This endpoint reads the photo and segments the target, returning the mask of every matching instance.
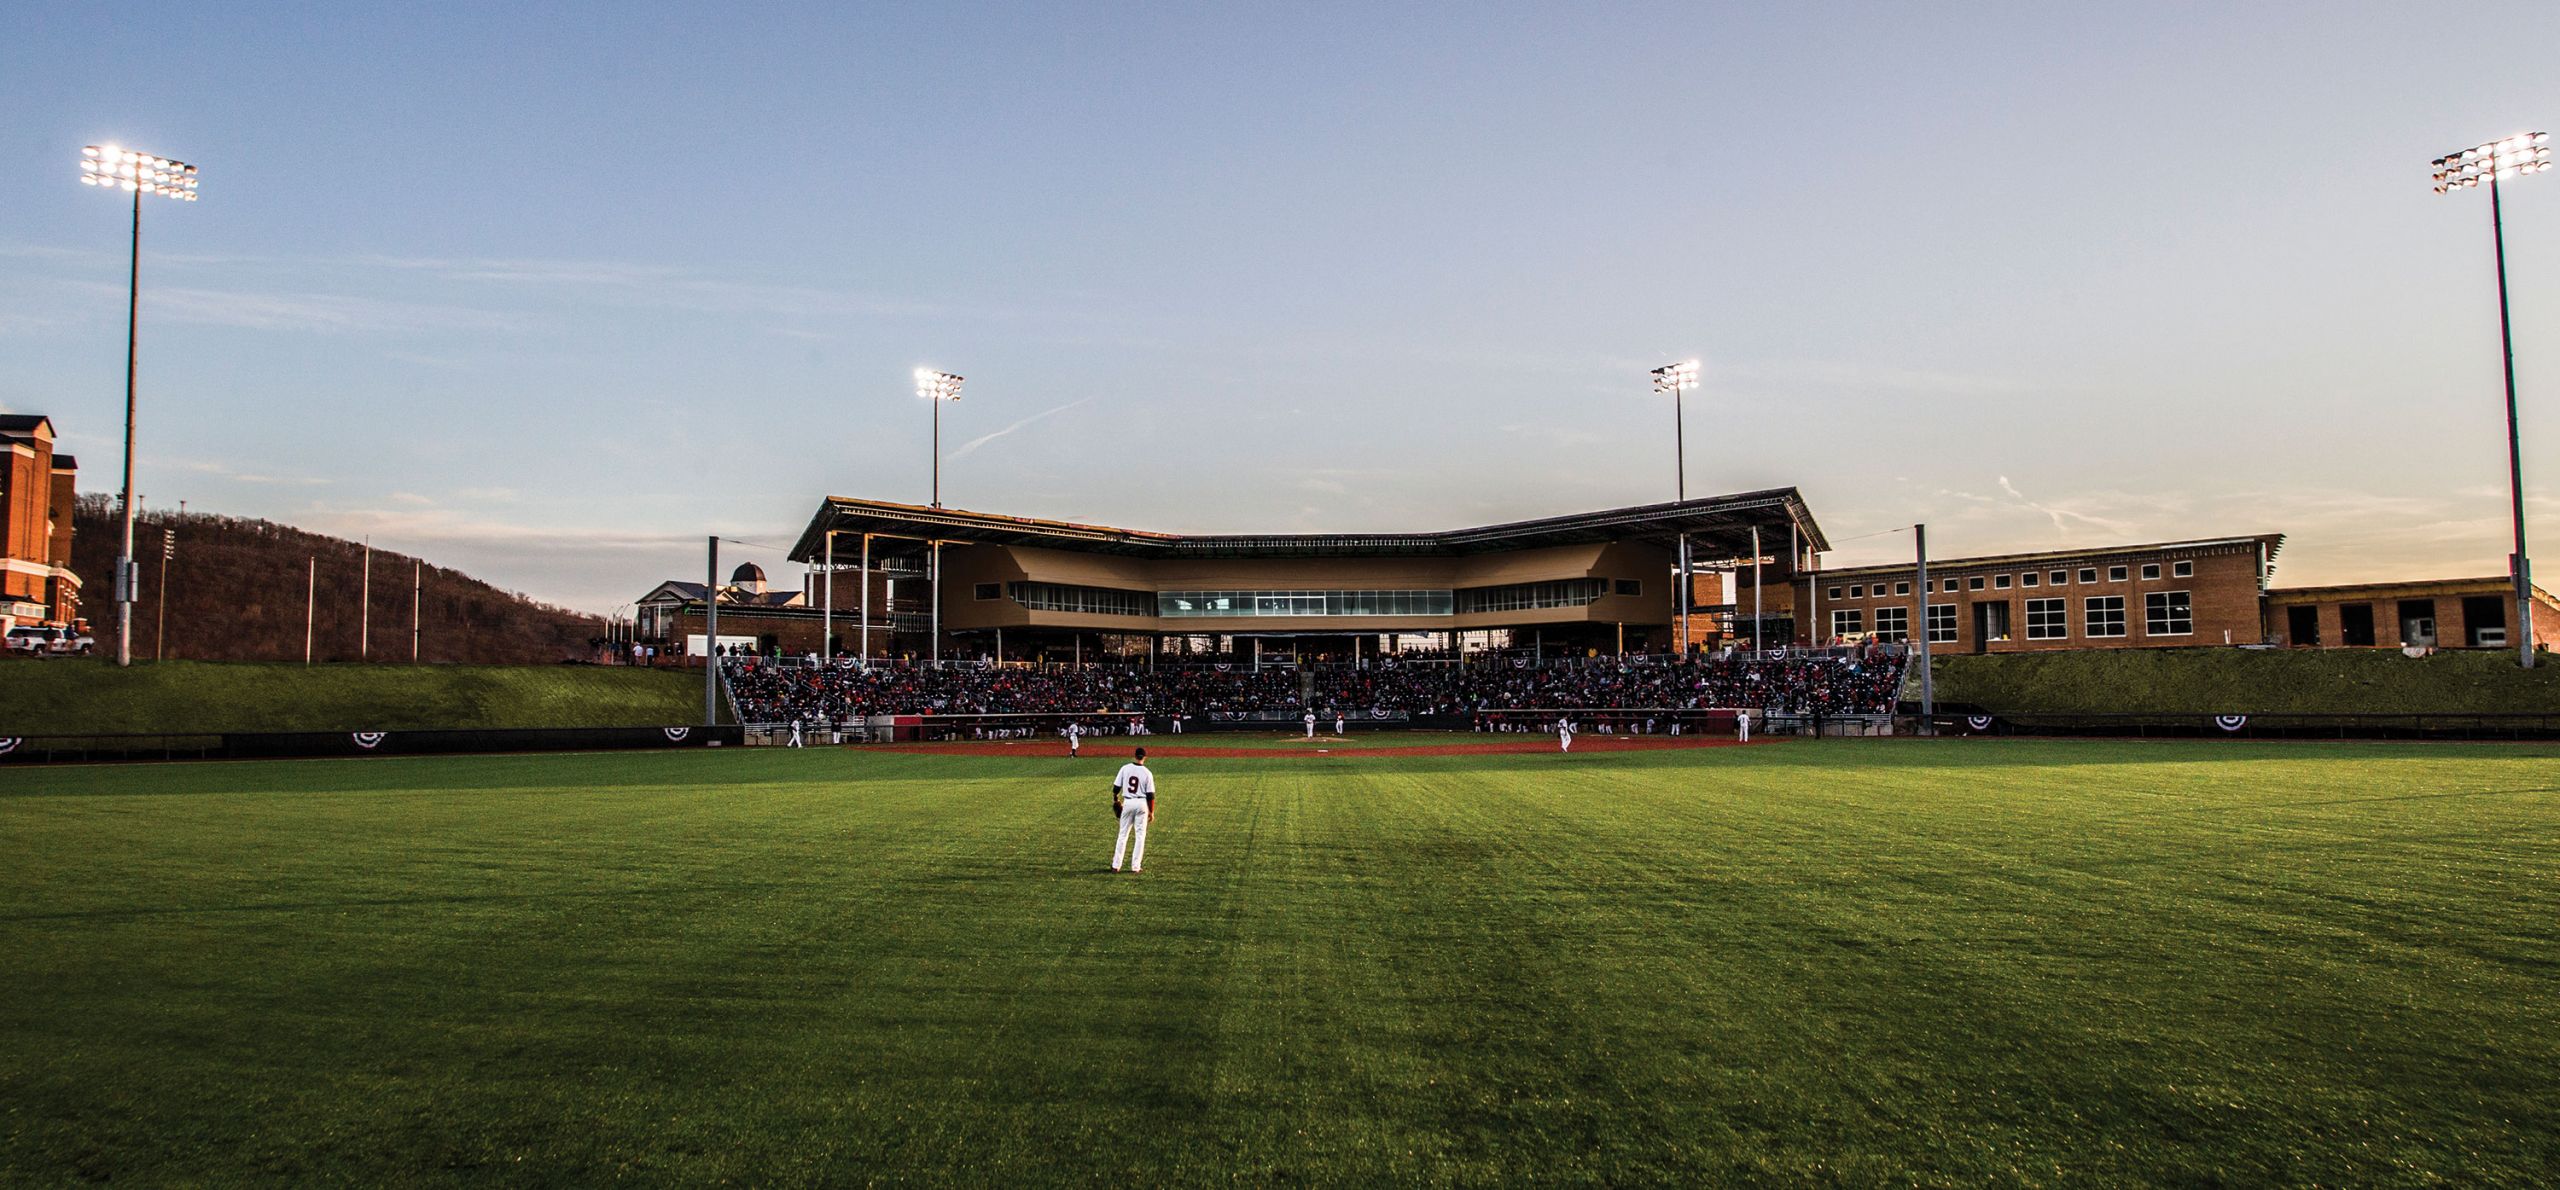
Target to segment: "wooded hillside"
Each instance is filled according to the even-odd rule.
[[[136,526],[135,553],[141,563],[142,590],[135,612],[134,657],[207,660],[301,660],[304,655],[306,603],[314,613],[313,654],[317,661],[358,661],[364,546],[265,520],[145,509]],[[370,659],[404,663],[410,659],[414,572],[422,580],[418,657],[423,662],[493,664],[544,663],[592,657],[591,639],[601,634],[600,619],[504,591],[460,573],[397,553],[378,549],[372,555]],[[74,568],[84,581],[83,610],[102,653],[112,653],[115,615],[112,574],[119,533],[112,496],[81,494],[76,504]],[[159,639],[163,532],[177,530],[177,553],[167,564],[166,650]],[[317,599],[306,600],[308,567],[317,559]]]

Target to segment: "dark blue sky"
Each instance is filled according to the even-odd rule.
[[[75,181],[78,146],[104,140],[201,163],[204,202],[145,209],[142,489],[152,501],[281,518],[426,554],[542,596],[601,610],[694,568],[701,533],[785,541],[824,492],[922,500],[929,425],[907,375],[927,363],[971,377],[945,425],[947,503],[1177,530],[1438,528],[1668,497],[1670,416],[1643,371],[1691,355],[1708,361],[1689,416],[1692,494],[1797,483],[1850,564],[1900,554],[1889,527],[1927,519],[1941,554],[2285,530],[2284,582],[2502,571],[2504,462],[2485,194],[2430,194],[2429,157],[2560,118],[2560,5],[1337,6],[1333,7],[683,7],[46,5],[9,18],[0,73],[0,406],[55,415],[97,489],[112,487],[121,395],[124,209]],[[2509,193],[2510,246],[2536,508],[2548,523],[2560,370],[2560,176]]]

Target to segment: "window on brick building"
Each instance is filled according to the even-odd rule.
[[[2146,634],[2150,636],[2192,635],[2193,631],[2192,611],[2190,593],[2186,591],[2152,592],[2146,595]]]
[[[2082,584],[2095,584],[2098,580],[2098,572],[2096,568],[2081,568],[2078,573],[2078,581]]]
[[[2189,561],[2179,561],[2172,564],[2171,577],[2182,578],[2193,577],[2193,563]]]
[[[1862,585],[1852,585],[1849,589],[1849,597],[1853,599],[1861,599],[1865,597],[1865,587]]]
[[[1897,596],[1908,596],[1910,593],[1910,583],[1906,582],[1896,582],[1894,588],[1894,594]]]
[[[2060,640],[2068,637],[2067,600],[2062,598],[2038,598],[2026,600],[2026,637],[2031,640]]]
[[[2158,563],[2146,564],[2142,567],[2142,580],[2147,581],[2158,581],[2162,575],[2162,568]]]
[[[2106,638],[2126,636],[2125,600],[2123,596],[2100,596],[2084,598],[2084,634],[2091,638]]]
[[[1985,579],[1979,575],[1968,578],[1966,585],[1968,590],[1982,590],[1985,586]]]
[[[2027,588],[2033,588],[2039,586],[2039,575],[2033,571],[2023,573],[2018,576],[2019,586]]]
[[[1876,609],[1874,637],[1888,641],[1903,641],[1908,639],[1908,607],[1883,606]]]
[[[1931,643],[1954,643],[1958,638],[1958,618],[1955,604],[1930,604],[1927,608],[1927,628],[1928,638]]]
[[[2113,582],[2122,582],[2128,580],[2128,567],[2119,565],[2108,568],[2108,581]]]
[[[1959,581],[1953,578],[1943,579],[1942,591],[1946,593],[1954,593],[1959,591]]]
[[[1835,609],[1831,614],[1831,633],[1836,637],[1859,633],[1863,631],[1863,612],[1857,609]]]
[[[2068,571],[2056,569],[2050,572],[2048,578],[2050,585],[2057,587],[2066,586],[2069,581]]]
[[[2012,584],[2012,576],[2004,574],[1995,576],[1993,583],[1994,589],[2005,590],[2010,589]]]

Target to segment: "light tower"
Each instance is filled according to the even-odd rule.
[[[143,196],[157,195],[188,202],[197,201],[198,166],[129,150],[111,144],[84,146],[81,159],[81,183],[125,191],[132,196],[131,253],[129,264],[128,355],[123,468],[120,502],[121,533],[113,590],[117,611],[116,663],[121,667],[131,664],[132,610],[138,594],[138,568],[134,560],[134,474],[136,349],[138,337],[139,233]]]
[[[2494,253],[2497,278],[2509,448],[2513,547],[2510,562],[2515,594],[2514,629],[2522,667],[2535,666],[2531,575],[2526,540],[2514,367],[2504,255],[2500,182],[2552,169],[2552,150],[2548,132],[2517,135],[2445,155],[2433,161],[2434,190],[2440,194],[2487,185],[2491,196]]]
[[[1670,392],[1675,398],[1675,474],[1677,499],[1685,501],[1685,443],[1682,393],[1699,385],[1700,361],[1690,360],[1653,369],[1650,373],[1655,393]],[[1679,653],[1685,657],[1691,648],[1690,611],[1694,599],[1689,544],[1684,530],[1678,540]]]
[[[933,402],[932,473],[932,507],[941,508],[939,496],[939,413],[944,401],[955,402],[959,399],[964,378],[958,375],[920,367],[914,373],[918,395]]]

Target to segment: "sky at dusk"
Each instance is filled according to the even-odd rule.
[[[143,209],[139,487],[148,503],[271,518],[424,556],[548,600],[604,613],[667,577],[699,577],[704,534],[793,582],[779,555],[826,493],[923,502],[931,414],[909,377],[922,364],[969,377],[943,422],[944,502],[962,508],[1187,532],[1435,530],[1671,498],[1673,412],[1646,369],[1703,357],[1687,416],[1690,494],[1797,485],[1846,565],[1904,558],[1917,520],[1940,556],[2285,531],[2280,584],[2503,574],[2507,542],[2505,445],[2487,192],[2431,193],[2431,157],[2560,121],[2560,3],[2502,4],[1095,6],[21,4],[0,31],[0,408],[52,415],[91,492],[114,488],[122,424],[128,206],[77,181],[80,146],[107,141],[200,164],[203,201]],[[2530,513],[2553,575],[2560,556],[2560,173],[2518,180],[2505,197]]]

